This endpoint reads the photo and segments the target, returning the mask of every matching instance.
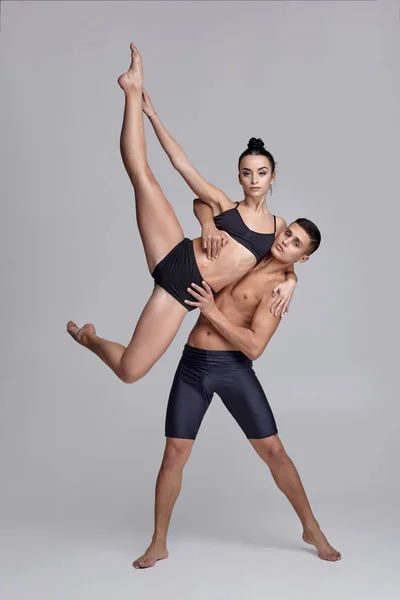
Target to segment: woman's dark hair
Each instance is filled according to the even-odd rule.
[[[240,155],[238,163],[238,167],[240,170],[240,163],[243,158],[248,155],[261,155],[266,157],[269,161],[271,165],[272,170],[272,174],[274,174],[276,165],[275,160],[271,153],[265,149],[263,140],[259,138],[254,138],[254,137],[249,140],[247,149]]]
[[[317,226],[311,221],[306,218],[298,218],[295,222],[307,233],[310,239],[309,248],[306,254],[309,256],[318,249],[321,241],[321,234]]]

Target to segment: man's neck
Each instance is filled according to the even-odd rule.
[[[285,274],[287,267],[291,265],[291,263],[284,263],[275,259],[271,255],[267,255],[264,259],[263,258],[257,266],[265,272],[273,276],[280,276]]]

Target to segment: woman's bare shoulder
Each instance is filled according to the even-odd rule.
[[[287,227],[287,223],[284,218],[283,218],[280,216],[276,216],[276,233],[280,233],[282,231]]]
[[[237,202],[232,201],[225,193],[223,193],[223,197],[221,197],[220,204],[221,212],[226,212],[224,211],[229,210],[237,206]]]

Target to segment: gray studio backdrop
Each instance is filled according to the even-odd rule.
[[[379,513],[392,515],[398,492],[392,473],[396,460],[399,411],[396,394],[398,343],[397,294],[398,161],[399,157],[398,70],[400,23],[395,2],[2,2],[1,49],[2,330],[1,410],[2,516],[9,525],[53,525],[109,531],[151,532],[154,483],[164,444],[164,413],[170,385],[184,344],[197,315],[191,312],[172,346],[145,379],[129,387],[118,380],[99,359],[74,343],[65,331],[67,321],[94,322],[100,335],[126,344],[154,284],[147,270],[135,220],[132,189],[120,158],[119,139],[124,97],[115,80],[129,65],[129,42],[134,41],[143,54],[145,85],[159,115],[201,174],[236,200],[243,198],[237,180],[237,159],[251,136],[261,136],[279,164],[276,189],[269,203],[271,210],[289,220],[306,215],[321,227],[323,242],[313,259],[298,268],[299,285],[290,310],[256,368],[276,416],[282,440],[299,469],[318,517],[348,523],[357,518],[362,529],[366,497]],[[197,536],[242,539],[256,535],[266,505],[279,508],[293,527],[297,521],[238,427],[215,396],[186,470],[183,494],[173,521],[173,531]],[[199,227],[192,213],[193,194],[170,164],[146,123],[149,161],[188,236],[199,236]]]

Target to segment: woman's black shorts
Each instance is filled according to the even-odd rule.
[[[185,304],[184,300],[188,300],[195,301],[195,298],[187,292],[187,288],[193,283],[202,286],[203,279],[198,268],[195,258],[192,239],[184,238],[181,242],[170,251],[158,264],[152,273],[155,283],[164,289],[179,302],[189,311],[194,310],[198,308]]]

